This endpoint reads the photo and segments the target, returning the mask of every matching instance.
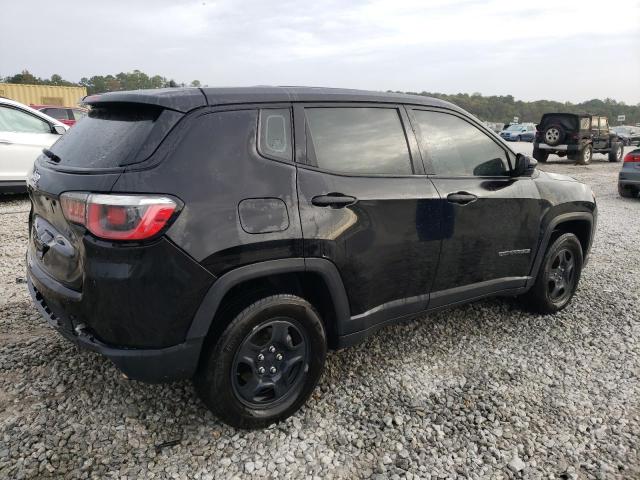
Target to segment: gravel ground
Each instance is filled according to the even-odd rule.
[[[0,478],[177,478],[218,479],[235,477],[322,478],[640,478],[640,248],[640,200],[622,200],[616,193],[617,166],[597,158],[590,166],[580,167],[551,159],[542,169],[570,174],[592,185],[599,203],[599,228],[591,259],[572,305],[558,315],[543,317],[521,312],[513,300],[496,299],[479,302],[382,330],[359,346],[330,354],[321,384],[306,406],[288,421],[261,431],[238,431],[223,425],[204,409],[188,382],[166,385],[149,385],[125,380],[108,361],[95,354],[79,351],[52,332],[30,303],[24,282],[24,253],[27,236],[27,201],[24,196],[0,201]],[[530,152],[531,144],[516,144],[517,149]]]

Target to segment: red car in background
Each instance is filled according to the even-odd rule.
[[[35,109],[40,111],[49,116],[52,117],[66,125],[71,126],[88,114],[88,110],[77,107],[64,107],[52,105],[37,105],[31,104],[30,106]]]

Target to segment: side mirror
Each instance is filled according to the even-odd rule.
[[[538,161],[524,154],[518,153],[516,159],[514,168],[512,172],[512,176],[516,177],[523,176],[531,176],[536,169]]]
[[[60,135],[61,135],[65,134],[67,130],[62,126],[60,125],[52,125],[53,133]]]

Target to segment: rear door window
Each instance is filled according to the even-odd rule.
[[[345,174],[409,175],[413,173],[407,141],[398,110],[394,108],[360,107],[314,107],[305,109],[307,129],[307,156],[310,164],[324,170]]]
[[[50,148],[61,159],[57,166],[64,167],[89,169],[104,168],[113,168],[140,162],[149,156],[164,138],[166,131],[159,135],[152,134],[161,115],[182,117],[179,113],[154,107],[133,105],[104,108],[92,108],[87,117],[73,127]]]

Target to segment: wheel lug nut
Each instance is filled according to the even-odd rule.
[[[277,371],[276,367],[272,366],[270,369],[270,373],[273,374],[277,373]]]
[[[260,361],[263,361],[264,359],[264,355],[262,354],[258,354],[257,358],[259,362]]]
[[[274,346],[270,346],[269,348],[269,352],[272,353],[273,353],[277,350],[276,349]]]
[[[258,369],[258,373],[260,374],[264,374],[265,372],[265,368],[263,367],[259,367]]]
[[[283,359],[283,355],[281,353],[277,353],[279,354],[276,354],[275,358],[277,359],[275,360],[281,361]]]

